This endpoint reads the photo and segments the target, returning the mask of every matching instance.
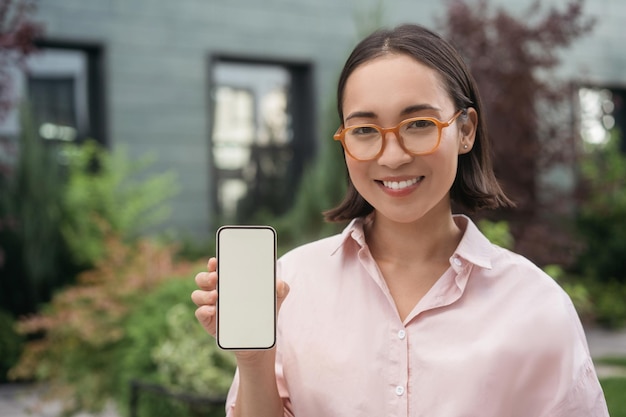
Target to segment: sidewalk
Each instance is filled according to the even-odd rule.
[[[58,401],[50,402],[51,401],[43,402],[40,399],[42,393],[41,389],[37,389],[30,385],[14,384],[0,384],[0,417],[59,417],[61,409],[61,405]],[[119,415],[112,405],[101,414],[96,415],[84,413],[79,413],[76,417],[120,417],[120,413]]]
[[[594,360],[601,358],[619,357],[626,358],[626,329],[622,329],[618,331],[611,331],[600,328],[589,328],[585,330],[591,355]],[[599,378],[615,376],[626,377],[626,368],[596,363],[595,366]]]

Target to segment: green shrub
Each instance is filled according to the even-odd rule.
[[[63,237],[70,249],[73,260],[78,264],[89,267],[103,256],[105,240],[103,226],[126,239],[134,239],[160,225],[172,213],[168,202],[178,192],[174,174],[170,172],[157,173],[153,171],[154,159],[149,156],[131,160],[122,147],[111,153],[93,141],[88,141],[81,145],[68,145],[64,150],[68,173],[68,177],[62,202],[64,216],[60,226]]]
[[[53,396],[64,401],[63,408],[66,415],[81,411],[99,411],[118,389],[116,375],[127,337],[124,324],[135,306],[161,283],[180,276],[187,277],[191,275],[190,265],[174,263],[175,248],[159,246],[150,241],[143,239],[132,245],[125,242],[117,235],[109,234],[104,237],[106,244],[106,256],[97,262],[95,268],[81,273],[77,279],[77,284],[59,291],[48,305],[38,314],[21,320],[18,327],[21,333],[33,336],[42,335],[27,342],[17,365],[10,370],[9,377],[13,379],[31,379],[48,381]]]
[[[610,140],[604,147],[596,147],[585,154],[581,163],[581,171],[585,194],[575,219],[577,230],[584,247],[574,268],[574,273],[582,277],[589,289],[590,295],[595,307],[594,311],[597,321],[601,324],[611,328],[622,327],[626,325],[626,267],[623,256],[626,251],[626,156],[619,149],[620,138],[618,132],[613,132]]]
[[[236,366],[235,356],[218,348],[215,342],[195,320],[193,304],[189,302],[179,303],[168,309],[166,314],[167,336],[152,352],[152,358],[157,365],[158,373],[164,384],[174,389],[189,393],[204,395],[215,397],[225,396],[231,384]]]
[[[607,145],[587,154],[581,164],[581,170],[587,193],[581,205],[576,221],[580,236],[585,245],[585,249],[578,259],[577,269],[581,275],[588,276],[599,282],[607,282],[616,281],[626,284],[626,263],[623,258],[626,248],[626,156],[619,149],[620,137],[615,132]]]
[[[626,326],[626,283],[614,281],[601,283],[595,282],[591,288],[591,294],[594,300],[595,306],[595,314],[597,322],[605,327],[617,329]]]
[[[42,303],[48,300],[53,290],[70,281],[65,274],[67,270],[64,260],[64,244],[59,229],[62,214],[58,204],[63,194],[63,184],[62,175],[57,162],[57,149],[44,143],[39,137],[32,124],[28,108],[24,106],[20,112],[20,134],[18,140],[16,165],[9,171],[0,171],[0,277],[0,306],[16,315],[32,312]]]
[[[0,273],[3,278],[0,282],[0,305],[15,314],[33,313],[43,303],[49,301],[54,290],[70,283],[81,269],[92,267],[103,254],[106,234],[110,230],[131,241],[141,235],[156,229],[170,213],[169,201],[177,189],[173,173],[156,173],[153,168],[154,159],[148,156],[132,161],[121,148],[112,153],[90,140],[82,144],[59,144],[44,143],[33,128],[28,111],[25,107],[20,113],[22,117],[18,159],[12,172],[0,171]]]
[[[115,377],[118,389],[116,396],[119,404],[128,404],[130,397],[129,385],[132,380],[160,384],[175,393],[183,393],[205,397],[224,398],[234,374],[235,364],[233,356],[218,349],[213,338],[209,336],[197,322],[194,316],[194,306],[189,297],[191,292],[197,287],[190,275],[189,279],[166,281],[144,298],[133,310],[124,326],[125,338],[118,351],[117,370]],[[138,405],[139,415],[144,416],[166,415],[164,410],[176,406],[174,400],[164,400],[159,402],[142,402]],[[178,416],[188,415],[191,411],[185,407],[176,410]],[[217,407],[222,412],[224,407]]]
[[[16,332],[15,327],[15,321],[11,315],[5,311],[0,310],[0,383],[6,381],[7,372],[18,360],[23,344],[23,337]]]
[[[514,245],[514,238],[510,231],[509,224],[505,221],[499,221],[495,222],[483,219],[479,221],[477,225],[484,235],[493,243],[507,249],[512,249]]]
[[[19,328],[23,334],[44,336],[28,341],[18,363],[10,371],[11,379],[31,379],[49,381],[52,397],[63,401],[65,415],[72,415],[81,411],[98,412],[112,399],[116,399],[120,410],[126,410],[130,401],[130,383],[134,380],[162,385],[172,391],[206,397],[223,398],[231,382],[235,367],[234,357],[218,349],[214,341],[196,321],[190,295],[195,288],[193,273],[206,267],[176,261],[176,247],[165,247],[143,239],[132,245],[110,232],[105,238],[107,256],[96,263],[96,267],[79,275],[77,285],[61,290],[41,313],[20,321]],[[141,399],[138,414],[152,417],[174,413],[179,416],[193,415],[197,410],[175,400],[161,398],[148,401]],[[214,412],[204,407],[203,412]]]
[[[162,382],[157,372],[157,366],[152,357],[152,351],[167,337],[168,329],[166,318],[167,312],[170,307],[188,299],[195,286],[192,279],[168,281],[155,288],[136,304],[123,324],[125,338],[119,350],[118,366],[119,372],[115,375],[116,381],[116,386],[120,389],[117,393],[120,402],[128,401],[128,388],[131,381],[135,379],[143,382],[158,383]]]

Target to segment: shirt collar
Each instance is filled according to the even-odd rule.
[[[484,235],[472,221],[470,218],[464,215],[454,215],[455,222],[460,229],[464,231],[461,241],[455,251],[455,255],[466,260],[471,263],[483,268],[492,269],[491,260],[494,254],[494,246]]]
[[[331,253],[332,256],[336,253],[350,241],[357,243],[360,247],[364,247],[366,244],[365,239],[364,226],[367,222],[371,221],[369,216],[361,217],[355,218],[345,227],[340,236],[339,242],[337,246],[335,247]]]
[[[469,217],[462,215],[454,215],[453,217],[455,222],[463,232],[463,236],[454,253],[453,257],[461,258],[482,268],[491,269],[491,259],[494,253],[494,249],[493,245],[482,233]],[[354,218],[342,232],[339,243],[330,254],[333,255],[338,252],[341,248],[347,245],[350,240],[362,247],[366,246],[364,230],[364,225],[371,220],[371,216]]]

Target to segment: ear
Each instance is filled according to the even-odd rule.
[[[466,110],[466,114],[460,116],[457,120],[461,125],[460,131],[461,135],[459,143],[459,154],[464,154],[470,152],[472,149],[474,144],[478,123],[478,117],[477,113],[475,109],[470,107]]]

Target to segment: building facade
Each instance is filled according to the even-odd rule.
[[[337,122],[329,117],[338,73],[350,49],[362,34],[381,23],[387,26],[410,21],[436,29],[447,3],[418,0],[359,1],[353,0],[50,0],[40,2],[35,18],[44,24],[46,34],[40,43],[42,52],[31,57],[27,75],[18,76],[21,94],[30,99],[40,135],[45,139],[68,141],[91,137],[111,148],[124,146],[132,156],[155,154],[159,170],[175,171],[181,189],[175,198],[171,228],[203,238],[211,235],[220,221],[244,218],[260,206],[279,214],[290,204],[303,168],[331,138],[327,136]],[[595,94],[595,99],[611,94],[624,100],[626,85],[626,33],[622,26],[626,19],[626,3],[621,0],[587,0],[584,11],[597,19],[594,31],[565,52],[561,72]],[[532,1],[493,0],[494,5],[521,13]],[[607,113],[591,117],[600,120],[607,115],[624,124],[624,106],[603,110],[601,105],[593,109]],[[11,136],[19,129],[15,113],[0,126],[0,135]],[[564,0],[542,1],[542,7],[563,6]]]

